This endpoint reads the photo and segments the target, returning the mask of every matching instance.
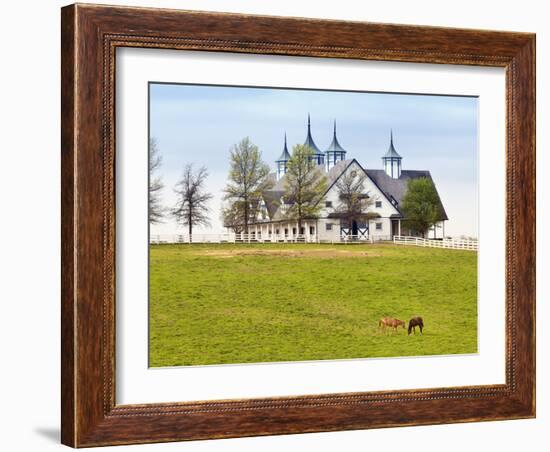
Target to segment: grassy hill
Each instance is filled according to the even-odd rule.
[[[152,245],[150,251],[150,366],[164,366],[239,363],[472,353],[477,352],[477,252],[385,245],[260,244],[194,244],[190,245]],[[423,316],[425,326],[424,335],[409,335],[401,328],[395,334],[378,330],[378,320],[386,315],[407,321],[415,315]]]

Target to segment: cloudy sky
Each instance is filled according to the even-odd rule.
[[[477,237],[477,148],[478,100],[473,97],[439,96],[402,94],[282,89],[166,84],[150,83],[150,136],[156,138],[163,161],[160,172],[164,183],[163,200],[165,206],[172,207],[175,202],[174,187],[186,162],[208,167],[208,189],[214,196],[210,203],[212,227],[199,232],[223,232],[220,217],[222,190],[226,183],[229,164],[229,148],[246,136],[261,149],[263,159],[274,168],[274,160],[281,154],[285,131],[290,146],[303,143],[306,137],[307,115],[311,113],[312,135],[318,147],[324,151],[332,139],[332,122],[336,119],[339,142],[347,151],[347,158],[356,158],[364,168],[382,169],[381,158],[388,148],[390,129],[393,129],[395,147],[402,157],[402,169],[430,170],[449,217],[445,227],[445,235],[458,236],[463,235]],[[168,217],[163,224],[151,227],[151,234],[174,234],[186,232]]]

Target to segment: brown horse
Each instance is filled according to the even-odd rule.
[[[380,319],[378,324],[379,328],[383,328],[384,332],[385,331],[387,327],[391,327],[394,331],[397,331],[397,329],[400,325],[404,330],[406,322],[395,318],[387,317],[383,317],[385,318]]]
[[[408,327],[408,335],[410,335],[413,330],[415,335],[416,333],[416,327],[418,326],[420,330],[421,335],[422,334],[423,328],[424,326],[422,317],[415,317],[410,319]]]

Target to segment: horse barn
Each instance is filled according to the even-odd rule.
[[[249,233],[257,239],[275,241],[339,241],[353,239],[367,241],[392,240],[395,235],[420,236],[418,232],[408,230],[402,225],[403,215],[400,209],[400,204],[406,192],[408,180],[423,177],[431,180],[430,172],[425,170],[402,170],[402,158],[395,149],[393,141],[393,133],[390,134],[389,148],[382,158],[382,169],[365,169],[355,158],[347,159],[347,151],[338,141],[335,122],[332,141],[324,152],[320,150],[313,140],[309,116],[305,143],[314,151],[314,161],[327,178],[327,190],[323,199],[324,206],[318,218],[303,220],[300,232],[297,221],[285,219],[285,209],[289,207],[284,202],[283,196],[285,192],[285,176],[290,155],[285,137],[283,150],[276,162],[276,171],[270,174],[272,188],[262,192],[262,202],[256,222],[249,225]],[[372,218],[364,222],[354,220],[351,222],[341,219],[336,209],[340,202],[340,196],[336,184],[343,175],[348,175],[353,178],[366,173],[364,184],[365,193],[373,201],[368,210]],[[425,231],[425,236],[431,238],[444,238],[444,222],[448,219],[440,199],[442,216],[439,223],[429,231]]]

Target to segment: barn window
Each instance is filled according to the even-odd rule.
[[[377,208],[381,208],[382,206],[382,201],[376,201],[375,203],[375,207]]]
[[[376,223],[376,230],[382,230],[382,223]]]

